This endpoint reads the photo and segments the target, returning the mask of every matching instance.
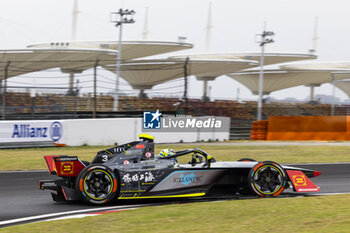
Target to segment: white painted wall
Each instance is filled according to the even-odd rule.
[[[46,121],[0,121],[0,142],[13,142],[14,140],[18,142],[39,141],[37,140],[48,141],[52,140],[51,137],[39,138],[13,138],[13,132],[14,124],[29,124],[32,126],[40,127],[42,125],[48,127],[54,122],[59,122],[62,126],[63,135],[56,143],[63,143],[69,146],[94,145],[114,145],[115,143],[122,144],[132,141],[138,140],[138,135],[142,133],[142,118],[106,118],[104,119],[76,119],[68,120]],[[193,142],[204,140],[204,141],[213,140],[213,141],[217,140],[221,141],[229,139],[229,128],[227,132],[155,132],[146,132],[155,137],[155,143],[162,143]]]

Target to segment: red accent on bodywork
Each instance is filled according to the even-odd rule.
[[[116,179],[112,180],[114,181],[114,187],[112,192],[116,192],[117,186],[117,180]]]
[[[67,199],[68,201],[67,196],[63,188],[61,188],[62,191],[64,195],[66,201]]]
[[[79,182],[79,187],[80,191],[83,191],[83,179],[80,179]]]
[[[313,177],[316,177],[322,174],[322,172],[316,171],[314,171],[314,173]]]
[[[142,149],[146,146],[143,144],[139,144],[141,145],[136,145],[136,149]]]
[[[292,183],[294,188],[295,188],[296,192],[318,192],[320,191],[318,187],[301,171],[293,170],[287,170],[287,173]]]
[[[85,166],[79,159],[73,158],[70,161],[70,158],[65,157],[59,158],[61,157],[56,157],[54,160],[55,165],[57,174],[59,176],[70,177],[74,177],[78,176],[79,172],[83,169],[85,168]]]
[[[260,166],[264,165],[264,163],[260,163],[256,165],[253,170],[256,171]]]
[[[57,172],[56,169],[55,165],[54,160],[53,158],[55,157],[59,157],[59,155],[53,155],[49,156],[44,156],[44,157],[46,164],[46,165],[48,169],[51,174],[54,172]]]
[[[276,197],[277,196],[283,192],[284,188],[285,187],[281,187],[279,191],[272,195]]]

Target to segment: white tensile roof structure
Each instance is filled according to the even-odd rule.
[[[195,54],[175,56],[171,56],[170,58],[177,59],[183,59],[187,57],[191,58],[192,59],[221,59],[228,60],[232,59],[232,60],[236,59],[253,60],[259,62],[260,62],[261,53],[208,53],[206,54]],[[289,53],[265,53],[264,56],[264,65],[268,65],[295,61],[315,59],[318,57],[316,56],[311,54]]]
[[[184,77],[184,65],[188,58],[187,75],[195,75],[198,80],[203,80],[206,88],[207,82],[221,75],[227,74],[247,87],[255,94],[257,93],[259,72],[249,69],[259,66],[260,53],[224,53],[194,54],[173,56],[163,59],[146,59],[145,57],[192,48],[192,44],[180,42],[133,41],[123,41],[122,46],[122,60],[121,75],[133,88],[142,90],[151,88],[155,85],[177,78]],[[29,45],[27,49],[13,50],[0,50],[0,79],[8,78],[27,73],[55,68],[59,68],[63,71],[72,75],[97,66],[101,66],[112,72],[116,71],[116,62],[118,51],[118,41],[74,41],[72,42],[54,42],[40,43]],[[305,63],[280,65],[280,69],[265,71],[263,92],[267,94],[278,90],[301,85],[315,86],[332,81],[332,72],[345,71],[350,70],[350,62],[319,63]],[[296,61],[315,59],[316,55],[306,54],[280,53],[264,53],[264,65],[268,65]],[[337,83],[337,86],[347,93],[350,94],[350,83],[347,89],[347,83]],[[204,90],[203,96],[207,95],[205,87]]]
[[[198,80],[204,81],[203,98],[207,98],[206,87],[208,81],[214,80],[219,76],[259,66],[260,55],[257,53],[211,53],[209,54],[189,54],[185,55],[171,56],[166,59],[159,59],[135,60],[124,63],[121,69],[121,77],[125,79],[134,89],[139,89],[143,90],[152,88],[155,85],[177,78],[184,77],[184,65],[187,58],[188,60],[188,75],[195,75]],[[310,59],[315,59],[316,55],[304,54],[278,53],[267,53],[265,56],[265,64],[269,65],[277,63]],[[104,67],[112,72],[116,71],[115,64]]]
[[[98,60],[100,65],[115,63],[117,52],[113,50],[81,49],[65,49],[61,50],[43,49],[23,49],[21,50],[0,50],[0,79],[8,78],[28,73],[55,68],[61,68],[61,70],[71,70],[72,72],[79,73],[86,69],[96,66],[96,61]]]
[[[122,41],[122,47],[121,60],[128,60],[151,56],[166,53],[188,49],[193,48],[193,44],[180,42],[151,41]],[[72,41],[70,42],[50,42],[33,44],[26,47],[31,48],[44,48],[56,50],[57,49],[100,49],[105,50],[105,49],[118,51],[119,41]]]
[[[116,64],[117,55],[118,51],[116,50],[117,42],[106,42],[56,42],[31,45],[26,49],[0,50],[0,79],[5,78],[5,67],[8,66],[7,73],[8,78],[27,73],[56,68],[60,68],[63,72],[74,73],[79,73],[86,69],[93,68],[97,61],[98,66],[102,66],[112,64]],[[194,46],[186,43],[158,42],[123,42],[123,59],[133,59],[158,54],[192,48]]]
[[[55,68],[60,68],[62,72],[69,73],[71,78],[70,83],[70,88],[73,89],[73,79],[75,73],[80,73],[85,70],[98,66],[104,66],[116,64],[118,51],[118,41],[85,41],[81,42],[77,41],[75,42],[55,42],[41,43],[30,45],[25,49],[0,50],[0,79],[9,78],[23,74],[45,70]],[[122,44],[122,60],[128,60],[186,49],[192,48],[193,44],[178,42],[135,41],[124,41]]]
[[[313,88],[325,83],[332,83],[334,78],[338,80],[350,79],[350,73],[340,73],[346,71],[350,72],[350,62],[314,62],[312,63],[286,64],[278,66],[281,69],[267,70],[264,71],[264,75],[263,94],[270,94],[271,92],[302,85],[309,86]],[[258,93],[259,71],[245,71],[228,75],[242,84],[252,91],[253,95]],[[337,87],[344,91],[350,97],[350,83],[338,82]]]
[[[182,77],[184,77],[184,69],[186,63],[186,59],[173,59],[169,58],[167,59],[137,60],[125,63],[121,66],[121,76],[135,89],[140,89],[142,90],[151,88],[155,85],[171,80]],[[212,60],[206,59],[189,59],[187,65],[188,75],[217,76],[253,67],[259,64],[255,61],[238,59],[233,60],[213,59]],[[109,65],[104,67],[114,73],[116,69],[115,65]]]

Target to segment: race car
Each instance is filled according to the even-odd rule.
[[[114,200],[129,199],[174,198],[203,197],[207,198],[243,195],[255,195],[263,197],[276,197],[291,186],[295,192],[318,192],[319,188],[309,179],[321,175],[321,172],[289,166],[281,165],[275,162],[269,161],[258,162],[250,159],[243,159],[233,162],[221,162],[215,160],[213,156],[198,148],[183,150],[160,156],[154,154],[154,137],[146,134],[142,134],[139,141],[135,141],[98,152],[92,162],[82,161],[76,156],[44,156],[49,172],[61,179],[39,181],[40,190],[48,189],[56,191],[52,195],[54,201],[82,200],[90,204],[99,205],[105,204]],[[191,158],[188,163],[179,163],[178,158],[187,155]]]

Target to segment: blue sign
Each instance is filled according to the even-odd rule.
[[[155,112],[144,112],[143,115],[143,128],[146,129],[160,129],[161,127],[161,117],[162,113],[158,112],[160,111],[158,110]]]
[[[14,124],[14,126],[12,134],[12,138],[43,138],[47,137],[47,127],[34,127],[29,124]]]
[[[62,138],[63,132],[63,127],[61,123],[56,121],[52,123],[50,127],[50,136],[53,141],[57,141]]]

